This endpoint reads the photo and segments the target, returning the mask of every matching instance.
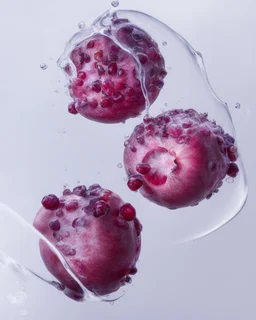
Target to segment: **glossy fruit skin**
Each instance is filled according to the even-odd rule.
[[[73,101],[69,106],[69,112],[72,114],[80,114],[86,118],[99,122],[106,123],[116,123],[123,122],[130,118],[137,117],[146,108],[146,101],[142,87],[140,72],[144,73],[145,81],[145,89],[150,104],[154,103],[164,85],[164,79],[167,74],[164,59],[160,52],[157,44],[150,36],[147,32],[132,24],[127,20],[113,19],[108,35],[96,34],[89,38],[77,44],[71,53],[70,58],[73,67],[67,66],[65,70],[70,83],[69,90]],[[75,74],[70,73],[75,69]],[[115,39],[116,43],[111,38]]]
[[[126,221],[121,212],[125,210],[125,204],[118,195],[108,190],[102,189],[99,185],[95,185],[86,190],[84,186],[76,187],[72,193],[69,189],[64,191],[64,195],[59,198],[60,204],[57,209],[51,210],[42,207],[37,214],[34,223],[34,227],[42,233],[59,251],[63,256],[71,269],[87,289],[98,295],[105,295],[116,291],[130,279],[130,272],[134,269],[140,253],[141,243],[140,235],[142,227],[135,215],[130,221]],[[53,253],[42,239],[40,242],[40,251],[42,259],[50,273],[58,279],[67,289],[67,295],[76,300],[82,299],[83,293],[77,282],[70,276],[61,263],[55,253]]]
[[[209,121],[206,114],[201,114],[192,109],[184,110],[179,110],[175,109],[164,113],[155,118],[145,117],[144,122],[135,128],[128,142],[125,143],[124,160],[125,167],[128,175],[128,187],[134,191],[139,190],[144,197],[157,204],[172,209],[176,209],[189,206],[194,206],[205,199],[209,199],[221,186],[226,175],[234,177],[238,174],[238,166],[233,163],[237,160],[238,154],[234,139],[213,121]]]

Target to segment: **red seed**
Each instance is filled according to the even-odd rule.
[[[91,57],[87,54],[85,52],[83,59],[85,63],[89,63],[91,61]]]
[[[138,53],[138,57],[141,63],[141,64],[145,64],[148,60],[147,56],[144,54],[140,53],[139,55]]]
[[[114,92],[115,88],[114,90],[114,85],[112,81],[105,81],[102,86],[102,89],[103,93],[107,95],[108,96],[112,96]]]
[[[87,49],[91,49],[94,48],[95,44],[95,41],[94,40],[90,40],[87,44],[86,48],[87,46]]]
[[[80,185],[82,186],[77,186],[77,187],[73,189],[73,193],[79,196],[86,197],[87,193],[87,189],[85,185]]]
[[[81,87],[81,85],[82,87],[84,83],[82,79],[76,78],[74,81],[74,85],[77,86]]]
[[[147,174],[151,169],[150,165],[146,163],[139,163],[141,164],[137,164],[136,167],[136,171],[143,175]]]
[[[238,152],[236,147],[234,146],[229,146],[227,149],[228,156],[230,160],[230,161],[235,162],[237,160],[238,156]]]
[[[123,102],[124,98],[125,97],[121,94],[123,93],[118,92],[114,92],[112,98],[115,103],[119,103]]]
[[[59,209],[56,213],[57,218],[58,217],[60,217],[64,216],[64,211],[61,209]]]
[[[82,71],[80,71],[77,76],[78,78],[83,80],[86,79],[86,73]]]
[[[229,170],[228,168],[227,175],[233,178],[235,178],[237,175],[239,171],[239,168],[237,164],[235,163],[230,163]]]
[[[100,62],[103,56],[103,52],[101,49],[100,51],[96,51],[94,54],[94,56],[95,60],[99,62],[99,60]]]
[[[107,215],[110,210],[110,206],[104,201],[100,200],[101,201],[97,201],[94,206],[94,211],[93,213],[95,217],[99,217]]]
[[[74,200],[72,200],[65,205],[67,211],[73,211],[77,209],[79,204],[78,205],[78,201]]]
[[[75,106],[75,103],[71,103],[71,105],[70,103],[68,107],[68,111],[70,114],[74,114],[74,115],[78,113]]]
[[[59,220],[54,220],[50,222],[49,225],[50,229],[54,231],[59,231],[61,227]]]
[[[51,194],[47,196],[45,196],[42,200],[42,202],[41,202],[44,207],[45,208],[51,210],[59,209],[58,208],[60,204],[60,202],[58,198],[59,197],[54,196],[56,195]]]
[[[105,70],[101,65],[97,65],[97,67],[98,75],[101,76],[105,74]]]
[[[101,107],[104,108],[108,108],[112,107],[113,103],[112,99],[110,98],[104,98],[106,99],[102,99],[100,103]]]
[[[125,95],[129,96],[129,97],[134,95],[135,92],[133,88],[128,86],[128,87],[125,88]]]
[[[108,70],[108,74],[111,75],[115,75],[117,72],[117,68],[118,70],[116,62],[113,62],[109,64],[107,70]]]
[[[130,189],[130,190],[135,191],[136,191],[140,188],[142,187],[143,183],[143,179],[142,177],[138,175],[135,175],[130,177],[127,184]]]
[[[100,80],[97,80],[92,83],[92,87],[91,87],[93,91],[95,91],[97,93],[101,92],[102,86],[102,84]]]
[[[138,271],[136,267],[132,268],[131,267],[129,274],[134,275],[138,272]]]
[[[134,208],[130,203],[127,203],[123,205],[120,209],[120,215],[124,217],[123,218],[127,221],[131,221],[134,220],[135,216],[136,216],[136,212]]]

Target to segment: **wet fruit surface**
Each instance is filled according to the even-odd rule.
[[[73,191],[65,190],[60,198],[53,195],[45,196],[42,202],[43,206],[39,211],[34,221],[34,225],[60,252],[65,258],[69,266],[85,287],[97,295],[104,295],[117,291],[123,284],[131,282],[130,275],[135,273],[135,268],[140,252],[141,241],[140,236],[142,227],[136,216],[136,211],[130,203],[124,203],[118,195],[95,184],[87,189],[84,185],[76,187]],[[41,256],[48,270],[64,285],[71,290],[69,295],[75,299],[81,298],[82,292],[80,287],[76,282],[67,272],[58,258],[49,248],[42,239],[40,245]]]
[[[106,123],[117,123],[125,120],[129,118],[138,116],[146,107],[146,101],[144,96],[141,82],[143,81],[147,92],[149,102],[152,104],[158,96],[160,91],[164,84],[164,79],[167,74],[163,57],[160,52],[157,45],[148,33],[124,19],[113,19],[111,26],[108,30],[108,36],[100,34],[96,34],[85,40],[77,44],[71,53],[70,58],[75,68],[75,78],[70,76],[71,69],[69,65],[64,69],[70,81],[69,92],[74,101],[70,104],[68,109],[71,114],[75,114],[79,113],[89,119]],[[114,42],[111,37],[116,40]]]
[[[213,194],[218,192],[226,175],[230,176],[234,178],[239,173],[239,168],[235,162],[238,158],[238,154],[234,139],[213,121],[209,121],[207,114],[200,114],[191,108],[187,110],[172,110],[159,115],[155,119],[145,115],[144,122],[136,127],[128,142],[125,147],[124,158],[125,167],[129,177],[128,186],[132,191],[140,190],[143,196],[152,201],[160,205],[171,209],[175,209],[188,206],[194,206],[204,199],[209,199]]]

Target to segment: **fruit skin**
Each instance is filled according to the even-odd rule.
[[[176,209],[189,206],[195,206],[205,198],[209,199],[221,186],[226,175],[237,176],[239,169],[235,162],[238,156],[237,149],[234,145],[234,139],[219,126],[207,119],[207,114],[200,114],[196,111],[192,109],[186,110],[172,110],[159,115],[155,118],[150,118],[148,115],[144,117],[144,122],[136,127],[129,140],[125,143],[124,158],[124,163],[128,176],[128,187],[134,191],[139,190],[144,197],[157,204],[172,209]]]
[[[86,190],[84,186],[82,193],[80,188],[75,188],[73,192],[65,190],[64,195],[59,198],[60,202],[60,207],[52,211],[42,207],[37,214],[34,221],[34,227],[46,237],[62,254],[69,266],[85,287],[97,295],[105,295],[116,291],[127,282],[130,282],[130,272],[133,272],[140,253],[141,243],[140,233],[143,228],[136,217],[130,221],[126,221],[120,213],[124,203],[119,196],[109,190],[103,189],[98,185],[95,185]],[[76,300],[82,299],[83,293],[77,282],[69,275],[56,255],[52,252],[44,241],[40,239],[40,250],[41,256],[48,270],[54,276],[66,287],[65,293],[72,298]],[[55,220],[59,220],[60,228],[58,231],[54,231],[56,226]]]
[[[77,44],[69,56],[74,68],[69,65],[64,69],[70,82],[69,90],[70,94],[74,101],[69,105],[69,112],[73,114],[79,113],[86,118],[99,122],[106,123],[118,123],[137,116],[145,109],[146,103],[138,73],[140,67],[145,76],[145,85],[150,105],[156,100],[164,84],[163,79],[167,74],[165,67],[164,59],[161,54],[156,43],[150,36],[150,35],[138,27],[131,24],[128,20],[114,19],[109,29],[110,35],[95,34],[91,37]],[[126,51],[116,44],[110,37],[114,37],[121,46],[125,47]]]

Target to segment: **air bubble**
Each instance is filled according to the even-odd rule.
[[[43,70],[47,70],[48,67],[47,64],[43,63],[41,65],[40,63],[40,68]]]
[[[241,104],[240,103],[236,103],[235,106],[236,109],[240,109],[241,108]]]
[[[235,179],[231,177],[228,177],[224,180],[228,183],[231,184],[235,182]]]
[[[7,296],[7,300],[12,304],[17,306],[21,306],[22,305],[26,302],[27,298],[27,294],[23,291],[17,291],[13,294],[8,294]]]
[[[117,167],[119,168],[123,168],[123,164],[122,163],[118,163]]]
[[[116,8],[117,7],[119,6],[119,1],[113,1],[112,0],[111,5]]]
[[[167,46],[167,42],[165,40],[162,44],[163,46]]]
[[[81,30],[83,30],[85,27],[85,22],[84,21],[80,21],[78,24],[78,28]]]

